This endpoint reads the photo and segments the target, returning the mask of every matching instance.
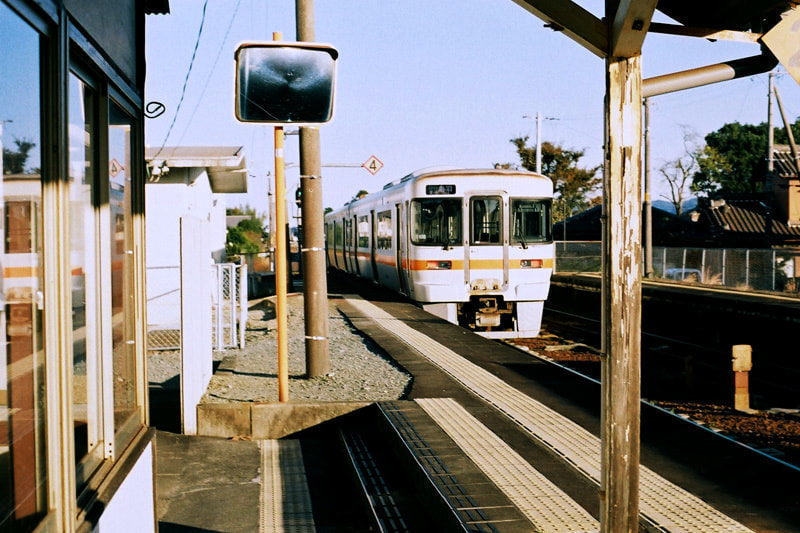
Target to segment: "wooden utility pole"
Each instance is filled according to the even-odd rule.
[[[324,210],[322,196],[322,185],[319,128],[313,127],[300,127],[300,171],[302,232],[301,259],[303,273],[306,362],[307,378],[322,376],[330,373],[328,328],[328,315],[324,228]],[[298,41],[309,42],[315,41],[313,0],[296,0],[296,24]]]
[[[642,206],[640,192],[641,183],[642,123],[641,56],[637,54],[631,57],[608,57],[606,61],[606,78],[605,119],[606,127],[603,199],[603,221],[602,326],[603,335],[602,402],[601,525],[603,532],[638,532],[639,511],[640,399],[641,252]]]

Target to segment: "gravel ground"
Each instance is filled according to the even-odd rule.
[[[329,300],[328,336],[331,371],[327,376],[305,379],[305,349],[302,294],[290,294],[287,300],[288,314],[289,401],[379,401],[403,398],[411,382],[411,376],[398,367],[376,344],[361,335],[337,309],[335,300]],[[214,353],[214,360],[223,363],[212,378],[202,401],[208,403],[278,401],[277,372],[277,321],[275,317],[274,298],[270,298],[249,309],[244,349],[230,349]],[[150,383],[169,388],[178,386],[179,352],[175,351],[150,352],[148,360],[148,374]]]

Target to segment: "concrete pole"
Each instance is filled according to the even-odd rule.
[[[537,127],[536,140],[536,172],[540,175],[542,171],[541,146],[541,113],[537,111],[536,120]]]
[[[772,174],[774,171],[774,141],[773,118],[773,110],[772,103],[773,93],[774,73],[770,72],[768,76],[768,111],[767,130],[768,134],[767,153],[766,155],[767,159],[768,178],[769,182],[765,192],[770,193],[772,192]]]
[[[602,386],[601,531],[610,533],[637,532],[639,516],[640,396],[641,259],[642,205],[641,199],[642,121],[641,56],[626,58],[607,58],[606,63],[605,135],[605,163],[603,201],[602,342],[604,358],[602,369]]]
[[[311,378],[325,375],[330,372],[328,327],[328,311],[324,232],[324,222],[319,129],[315,127],[302,127],[300,131],[300,178],[302,211],[303,241],[301,247],[304,288],[304,304],[307,378]],[[313,0],[296,0],[296,24],[298,41],[311,42],[315,41]]]
[[[645,228],[645,256],[644,269],[645,277],[652,278],[654,273],[653,266],[652,235],[653,235],[652,212],[651,189],[651,159],[649,118],[650,116],[650,103],[648,98],[644,98],[644,171],[645,175],[644,184],[644,206]]]

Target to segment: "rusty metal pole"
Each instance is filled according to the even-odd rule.
[[[601,532],[638,532],[639,511],[640,365],[642,218],[641,185],[642,123],[641,55],[628,58],[609,57],[606,61],[606,92],[605,109],[606,133],[603,211],[602,338],[603,342],[601,498]]]
[[[328,311],[324,232],[324,212],[322,196],[322,185],[319,129],[315,127],[301,127],[300,132],[300,178],[302,210],[303,239],[301,243],[301,261],[303,270],[306,364],[308,378],[323,376],[330,372],[328,326]],[[313,0],[296,0],[296,24],[298,41],[315,42]]]
[[[284,130],[282,126],[274,126],[274,141],[276,213],[275,217],[278,230],[276,237],[276,248],[277,258],[275,264],[276,309],[277,329],[277,367],[279,402],[285,402],[289,401],[288,378],[288,351],[287,268],[286,258],[287,250],[287,242],[286,235],[283,229],[286,223],[285,197],[285,169],[284,146]],[[280,41],[282,37],[281,33],[275,31],[272,38],[276,41]]]

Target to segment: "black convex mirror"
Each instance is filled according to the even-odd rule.
[[[236,84],[235,113],[238,120],[245,122],[284,124],[308,124],[329,122],[332,117],[335,71],[335,63],[339,51],[328,45],[315,43],[274,41],[262,43],[246,43],[239,46],[235,52],[236,68]]]

